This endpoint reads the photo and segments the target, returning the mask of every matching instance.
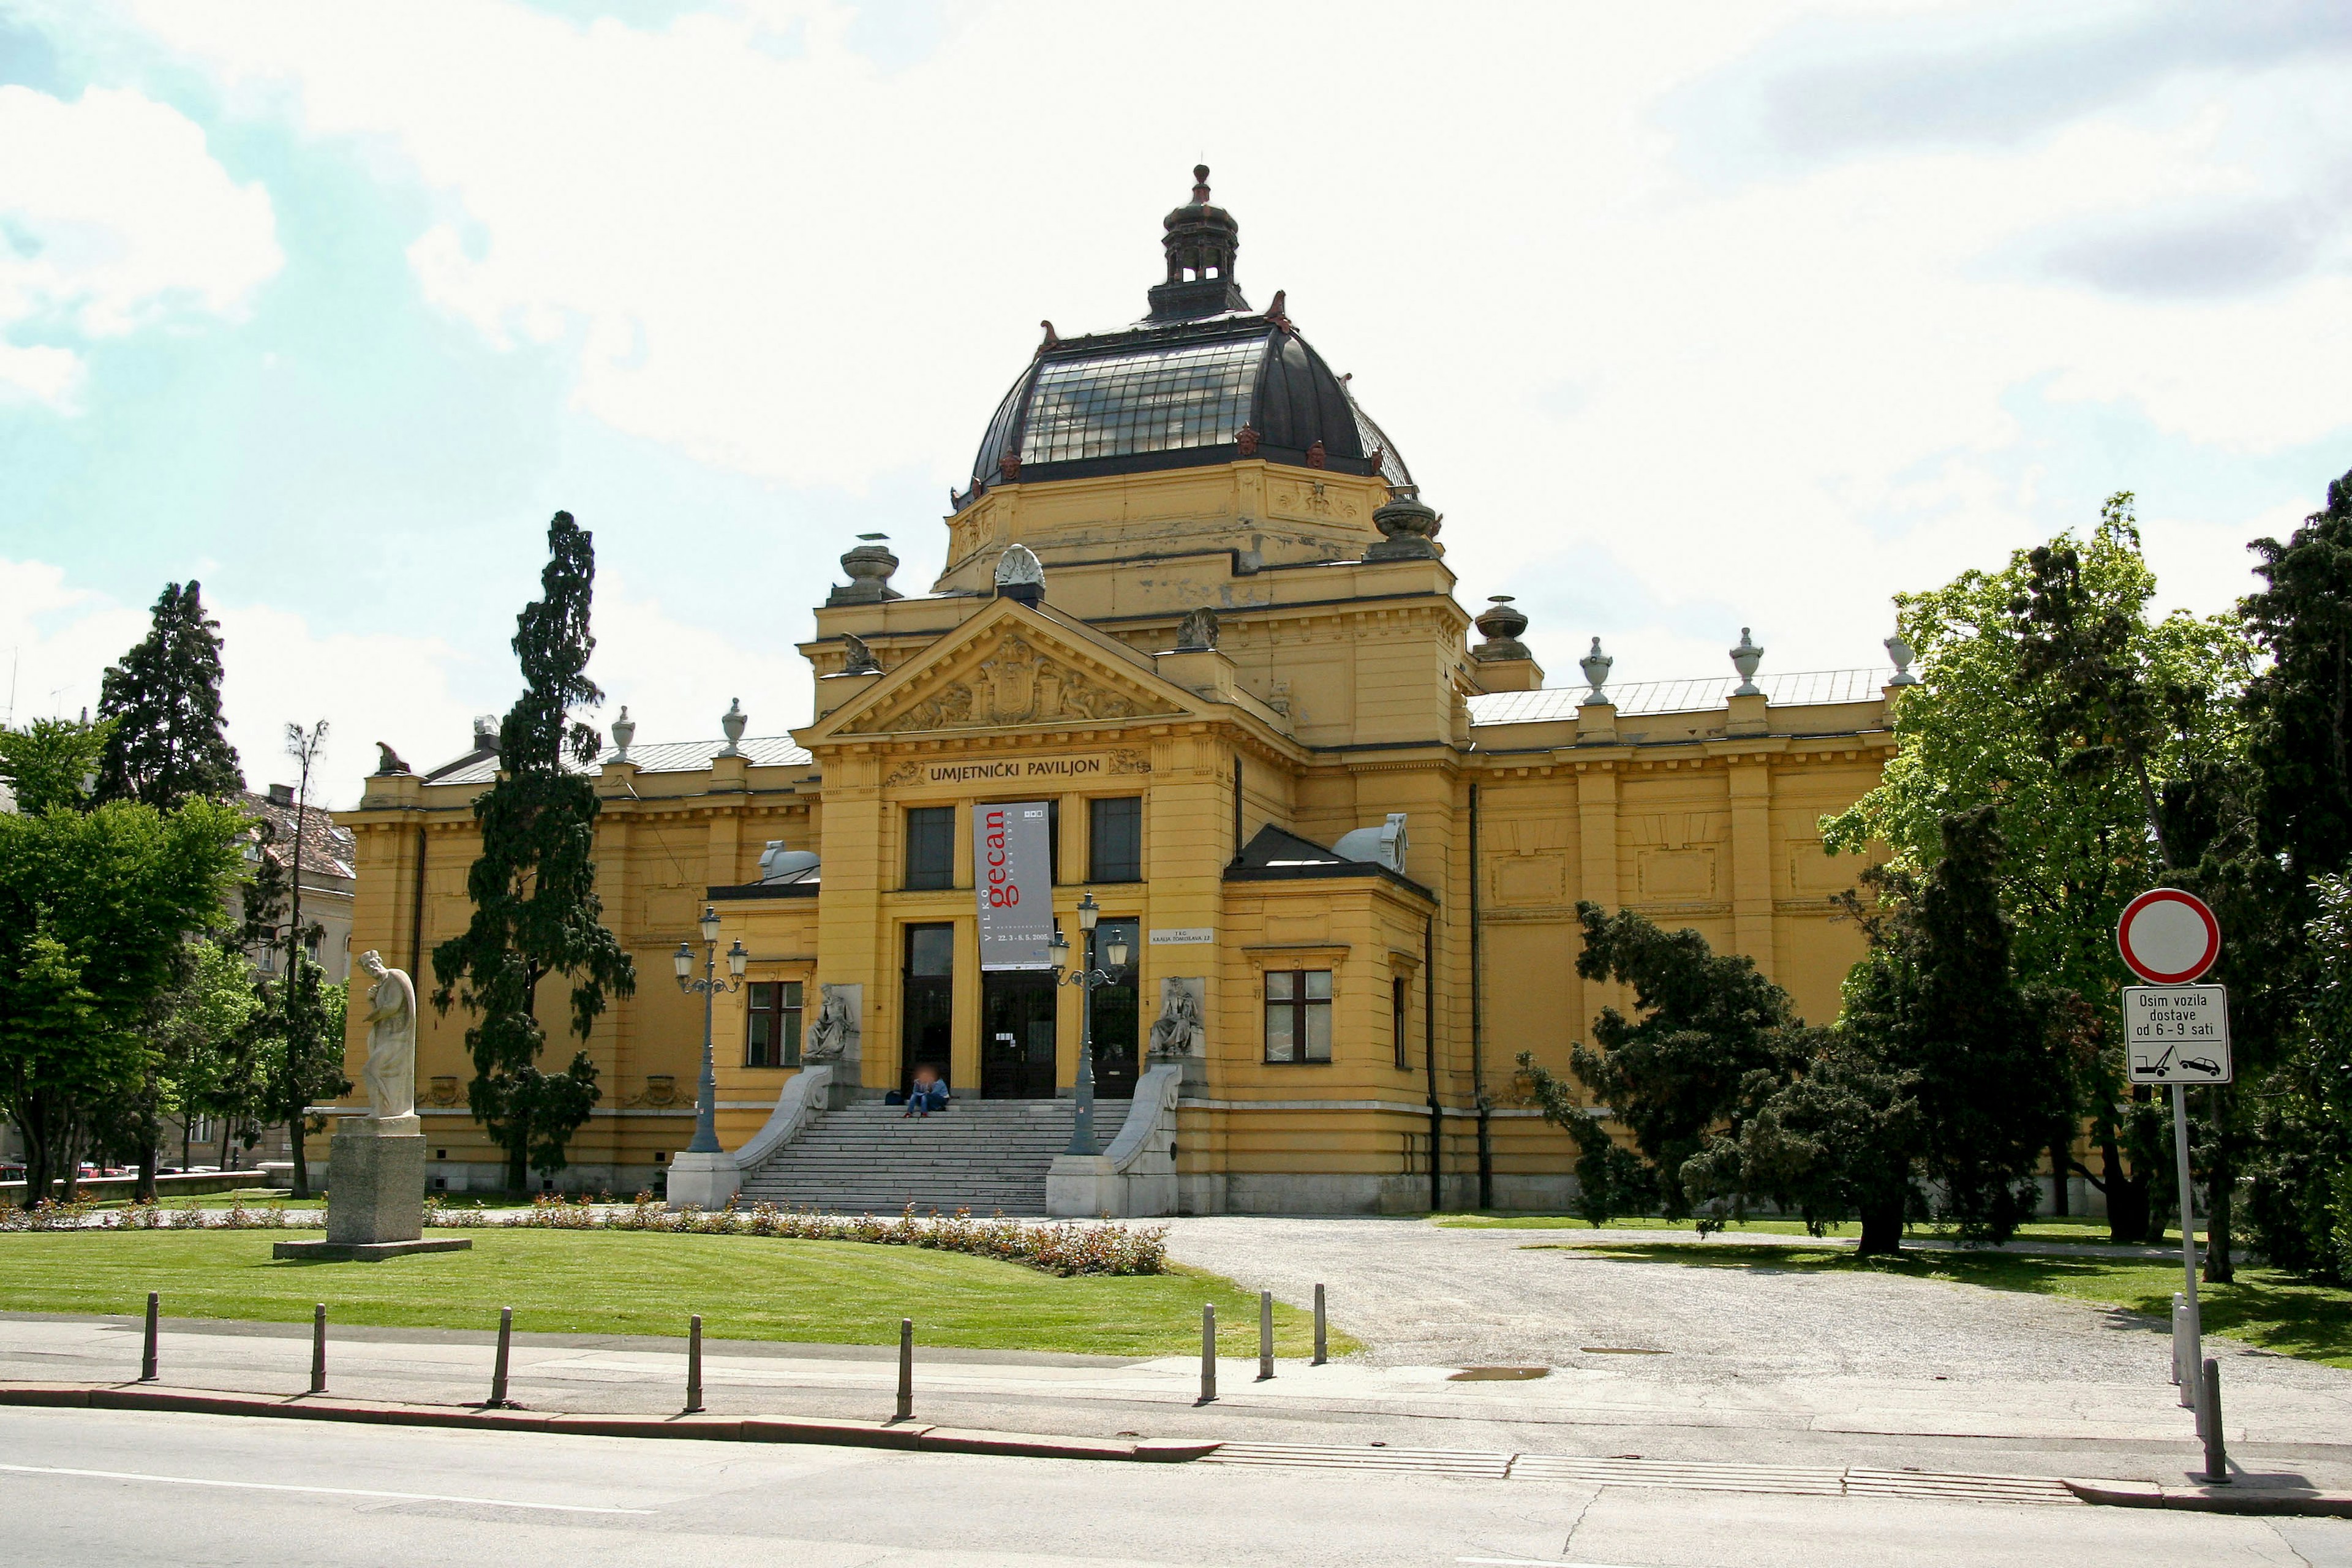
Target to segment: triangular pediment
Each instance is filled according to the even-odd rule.
[[[814,726],[809,739],[1052,726],[1108,725],[1138,719],[1180,715],[1192,710],[1198,700],[1152,673],[1124,648],[1083,627],[1066,627],[1007,598],[1000,601],[898,668],[869,692]]]

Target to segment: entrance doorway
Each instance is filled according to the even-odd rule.
[[[1099,987],[1094,994],[1093,1032],[1095,1073],[1098,1098],[1131,1100],[1139,1073],[1140,1017],[1138,971],[1141,956],[1139,922],[1134,920],[1103,918],[1098,922],[1095,935],[1097,963],[1116,940],[1126,942],[1129,959],[1116,983]]]
[[[1055,1094],[1055,1017],[1057,987],[1051,971],[987,971],[982,975],[982,1094],[983,1099],[1050,1099]]]

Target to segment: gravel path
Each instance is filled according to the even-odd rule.
[[[1937,1281],[1754,1265],[1718,1268],[1617,1260],[1559,1243],[1552,1232],[1442,1228],[1423,1221],[1209,1216],[1168,1221],[1172,1257],[1305,1305],[1318,1281],[1328,1285],[1332,1322],[1369,1343],[1373,1363],[1390,1365],[1534,1364],[1605,1366],[1617,1375],[1685,1384],[1820,1378],[2139,1384],[2163,1374],[2168,1351],[2164,1325],[2123,1311],[2055,1299]],[[2230,1384],[2342,1400],[2352,1435],[2352,1372],[2208,1340],[2208,1353],[2224,1361]],[[1666,1350],[1671,1355],[1593,1355],[1590,1350]]]

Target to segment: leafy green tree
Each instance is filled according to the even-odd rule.
[[[2352,879],[2332,873],[2314,879],[2316,915],[2310,927],[2314,972],[2296,1047],[2263,1081],[2248,1206],[2252,1231],[2268,1259],[2281,1267],[2335,1284],[2352,1283]]]
[[[241,1088],[249,1072],[239,1060],[257,1005],[251,963],[243,954],[217,942],[194,943],[193,962],[184,982],[163,997],[154,1043],[161,1058],[157,1075],[163,1091],[163,1112],[180,1120],[182,1134],[179,1162],[184,1168],[193,1161],[189,1130],[197,1119],[250,1117],[250,1095]]]
[[[1668,932],[1631,910],[1611,914],[1589,900],[1577,906],[1583,936],[1577,970],[1584,979],[1632,985],[1636,1016],[1605,1006],[1592,1025],[1596,1050],[1580,1042],[1571,1050],[1571,1070],[1591,1098],[1629,1131],[1638,1156],[1618,1146],[1600,1121],[1583,1113],[1564,1084],[1523,1054],[1518,1059],[1536,1104],[1579,1143],[1580,1211],[1596,1225],[1616,1213],[1644,1212],[1654,1205],[1675,1217],[1689,1212],[1679,1173],[1716,1127],[1744,1121],[1757,1094],[1779,1084],[1809,1047],[1789,997],[1742,955],[1716,955],[1700,933],[1687,929]]]
[[[539,985],[552,973],[570,979],[572,1031],[584,1043],[610,995],[628,996],[635,985],[633,961],[604,924],[594,885],[593,835],[600,804],[583,768],[600,750],[594,729],[570,717],[572,707],[600,703],[603,693],[584,673],[595,642],[589,630],[594,569],[593,540],[565,511],[551,521],[541,597],[521,610],[514,642],[525,689],[500,725],[498,781],[473,802],[483,844],[467,883],[474,911],[466,931],[434,949],[434,1005],[444,1013],[457,1001],[476,1018],[466,1037],[477,1071],[468,1087],[468,1108],[507,1154],[510,1187],[523,1188],[530,1167],[550,1174],[564,1167],[566,1145],[599,1100],[596,1066],[583,1047],[560,1074],[540,1068],[546,1033],[537,1016]]]
[[[2036,1207],[2032,1176],[2051,1118],[2064,1100],[2061,1044],[2082,1010],[2071,994],[2021,985],[2013,964],[2010,922],[2000,907],[2002,843],[1992,807],[1948,816],[1942,853],[1924,877],[1901,868],[1874,867],[1864,874],[1878,907],[1848,894],[1848,911],[1864,923],[1872,949],[1848,977],[1842,1016],[1801,1072],[1779,1087],[1757,1074],[1758,1100],[1746,1117],[1713,1136],[1680,1173],[1692,1197],[1767,1198],[1801,1210],[1814,1226],[1852,1213],[1861,1219],[1863,1253],[1896,1252],[1907,1215],[1926,1211],[1954,1224],[1963,1238],[2004,1241]]]
[[[2168,1170],[2158,1109],[2125,1083],[2115,924],[2126,902],[2166,876],[2148,804],[2242,749],[2243,728],[2232,707],[2250,668],[2248,642],[2231,617],[2149,616],[2156,582],[2143,558],[2128,493],[2110,498],[2087,539],[2063,534],[2036,550],[2016,552],[2000,572],[1968,571],[1942,588],[1898,598],[1901,631],[1918,651],[1923,683],[1905,690],[1894,714],[1898,750],[1876,788],[1823,826],[1825,846],[1837,853],[1889,846],[1896,869],[1921,876],[1944,854],[1944,818],[1986,805],[2002,806],[2007,851],[1997,872],[2021,973],[2084,998],[2092,1010],[2068,1061],[2073,1089],[2045,1131],[2055,1172],[2077,1171],[2105,1194],[2111,1232],[2119,1241],[2146,1239]],[[2073,1162],[2072,1144],[2084,1121],[2101,1157],[2096,1171]]]
[[[2346,1047],[2344,874],[2352,871],[2352,472],[2329,484],[2326,502],[2284,542],[2265,538],[2253,542],[2265,586],[2242,604],[2246,624],[2268,661],[2245,693],[2249,755],[2242,778],[2216,773],[2188,802],[2212,839],[2199,865],[2198,887],[2217,907],[2226,940],[2214,979],[2227,984],[2241,1086],[2231,1093],[2207,1092],[2241,1114],[2224,1121],[2207,1163],[2217,1223],[2207,1272],[2224,1261],[2226,1201],[2244,1143],[2253,1235],[2273,1262],[2326,1279],[2347,1278],[2342,1194],[2352,1186],[2352,1151],[2347,1151]]]
[[[185,978],[186,936],[208,928],[238,875],[244,820],[233,807],[194,798],[172,812],[131,802],[111,802],[85,814],[53,809],[37,816],[0,816],[0,1104],[24,1131],[28,1152],[28,1202],[61,1172],[70,1179],[76,1149],[102,1121],[113,1099],[138,1086],[155,1060],[151,1033],[158,997]]]
[[[103,675],[99,716],[111,722],[99,766],[98,798],[103,801],[135,800],[166,810],[193,796],[226,797],[245,788],[236,752],[226,739],[221,703],[222,660],[217,624],[207,616],[201,602],[199,583],[168,584],[153,607],[150,633]]]
[[[19,812],[36,814],[54,807],[84,810],[91,800],[86,782],[94,779],[112,726],[105,721],[37,719],[20,729],[0,727],[0,774],[12,784]]]

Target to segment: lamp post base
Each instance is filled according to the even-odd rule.
[[[1055,1158],[1049,1168],[1046,1187],[1046,1210],[1050,1216],[1060,1218],[1088,1218],[1121,1215],[1126,1206],[1126,1184],[1115,1163],[1107,1154],[1064,1154]]]
[[[705,1153],[688,1152],[677,1153],[669,1164],[667,1189],[667,1202],[674,1207],[691,1204],[709,1211],[723,1208],[740,1191],[741,1173],[733,1156],[725,1152]]]

